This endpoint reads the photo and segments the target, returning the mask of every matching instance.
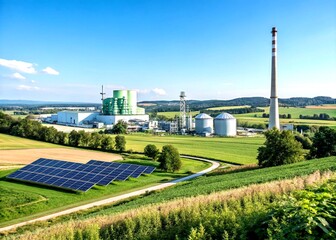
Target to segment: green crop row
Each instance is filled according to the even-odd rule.
[[[228,173],[222,175],[210,176],[203,176],[191,181],[181,183],[176,186],[160,191],[151,194],[117,206],[109,207],[96,212],[83,215],[83,217],[97,215],[103,215],[116,213],[125,211],[129,209],[134,209],[140,206],[159,203],[175,199],[195,196],[200,195],[205,195],[220,191],[236,188],[253,184],[263,183],[276,180],[293,178],[294,177],[307,175],[319,170],[322,171],[331,170],[336,171],[336,157],[327,157],[329,158],[318,159],[300,162],[298,163],[267,168],[262,168],[248,171]]]

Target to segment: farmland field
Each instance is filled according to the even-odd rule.
[[[247,108],[251,106],[249,105],[242,105],[240,106],[228,106],[216,107],[208,108],[208,110],[223,110],[234,109],[243,108]]]
[[[336,109],[330,109],[310,108],[303,108],[285,107],[279,107],[279,114],[291,114],[292,118],[297,119],[299,119],[299,115],[309,115],[311,116],[315,114],[325,113],[329,115],[331,117],[336,117]],[[251,113],[245,114],[241,114],[239,115],[254,117],[255,114],[257,114],[258,117],[261,117],[263,113],[259,113]],[[269,113],[269,107],[260,107],[260,109],[264,109],[265,111],[265,113]]]
[[[32,162],[41,157],[55,159],[72,161],[79,162],[86,162],[92,159],[95,159],[107,161],[111,161],[121,159],[121,155],[117,154],[89,150],[79,149],[48,143],[33,140],[2,134],[0,134],[0,165],[17,164],[27,164]]]
[[[175,116],[179,116],[180,114],[180,112],[159,112],[156,114],[160,115],[165,116],[169,118],[175,118]],[[192,111],[191,113],[193,117],[201,112],[199,111]]]
[[[315,172],[318,171],[322,172],[330,170],[334,172],[336,171],[336,164],[335,166],[336,157],[325,158],[306,161],[293,164],[267,168],[262,168],[248,171],[227,173],[214,176],[203,176],[188,182],[183,182],[173,187],[153,193],[153,194],[111,207],[101,207],[101,210],[92,212],[89,210],[85,213],[77,215],[77,217],[83,215],[79,218],[85,219],[96,216],[103,216],[123,212],[131,209],[135,209],[141,206],[146,206],[183,198],[209,194],[256,184],[264,183],[284,179],[290,179],[301,176],[306,176]]]
[[[123,182],[114,182],[105,187],[96,186],[85,193],[79,193],[38,185],[6,180],[4,177],[15,170],[4,170],[0,171],[0,189],[4,194],[0,194],[0,203],[5,205],[0,214],[0,226],[9,225],[21,221],[56,212],[84,204],[111,197],[115,196],[147,187],[152,186],[178,178],[186,176],[192,172],[198,172],[210,166],[210,164],[199,161],[186,159],[182,159],[182,169],[174,173],[168,173],[157,170],[154,173],[134,179],[133,178]],[[154,162],[150,160],[138,159],[128,159],[121,161],[123,162],[158,166],[158,162]],[[9,201],[12,207],[8,207]],[[4,202],[8,202],[7,206]]]
[[[314,105],[306,106],[306,108],[319,109],[336,109],[336,104],[324,104],[322,105],[317,105],[319,106]]]
[[[262,137],[254,137],[250,138],[246,137],[226,138],[221,138],[217,137],[211,138],[188,136],[155,136],[143,134],[130,134],[125,136],[127,149],[131,149],[135,151],[143,152],[144,147],[148,144],[153,144],[160,148],[164,145],[170,144],[176,147],[180,153],[190,155],[216,159],[239,164],[245,164],[256,163],[257,149],[264,143],[265,139]]]
[[[0,150],[22,149],[42,148],[58,148],[62,147],[62,146],[54,144],[42,142],[13,136],[4,134],[0,134]]]

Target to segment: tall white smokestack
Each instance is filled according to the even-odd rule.
[[[277,32],[276,27],[273,27],[272,30],[272,63],[271,84],[271,90],[270,103],[269,124],[269,129],[271,129],[274,127],[278,129],[280,129],[279,116],[278,102],[277,89]]]

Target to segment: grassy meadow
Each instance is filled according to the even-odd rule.
[[[0,214],[0,226],[9,225],[21,221],[33,218],[88,203],[140,189],[147,187],[152,186],[178,178],[186,176],[193,172],[198,172],[210,166],[210,164],[205,162],[186,159],[182,158],[182,169],[174,173],[168,173],[157,170],[153,173],[149,175],[140,176],[139,178],[132,178],[123,182],[114,182],[105,187],[97,186],[84,193],[79,193],[53,188],[46,186],[37,185],[15,181],[5,180],[5,176],[16,170],[4,170],[0,171],[0,203],[5,205]],[[158,166],[158,162],[142,159],[133,158],[122,160],[122,162]]]
[[[329,115],[331,117],[336,117],[336,109],[328,109],[312,108],[308,108],[288,107],[279,107],[279,114],[291,114],[292,118],[295,119],[299,119],[299,116],[302,115],[309,115],[311,116],[315,114],[325,113]],[[253,117],[255,114],[258,116],[256,117],[261,117],[263,113],[259,113],[261,112],[257,113],[252,113],[242,114],[241,115]],[[269,107],[258,107],[261,109],[265,110],[265,113],[269,113]]]
[[[20,149],[24,149],[43,148],[60,148],[65,146],[63,146],[49,143],[33,140],[18,137],[0,133],[0,150],[5,150]]]
[[[181,154],[197,156],[225,161],[240,164],[247,164],[256,163],[257,149],[264,143],[265,139],[264,137],[246,137],[224,138],[217,137],[211,138],[188,136],[182,136],[178,135],[170,136],[156,136],[145,134],[130,134],[125,136],[126,138],[126,145],[127,149],[131,149],[134,151],[143,152],[144,148],[147,144],[153,144],[161,149],[163,145],[171,144],[177,148]]]

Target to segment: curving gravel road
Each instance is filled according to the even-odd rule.
[[[6,227],[0,228],[0,232],[4,232],[26,225],[40,221],[44,221],[50,219],[64,215],[87,209],[94,207],[113,203],[122,200],[132,197],[141,195],[151,191],[159,190],[176,184],[177,183],[195,178],[205,174],[219,167],[221,165],[215,161],[197,157],[193,157],[181,155],[181,157],[198,160],[212,163],[212,166],[206,169],[192,175],[171,181],[172,182],[165,183],[139,190],[129,193],[113,197],[87,204],[72,208],[52,214],[41,217],[27,221],[26,221],[12,225]]]

